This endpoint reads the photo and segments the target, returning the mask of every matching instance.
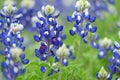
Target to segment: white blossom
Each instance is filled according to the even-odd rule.
[[[56,51],[56,55],[61,58],[67,57],[69,54],[69,52],[68,47],[67,49],[65,44],[64,44]]]
[[[20,55],[21,53],[22,55],[23,51],[21,48],[18,47],[14,47],[10,49],[10,52],[14,58],[18,58]]]

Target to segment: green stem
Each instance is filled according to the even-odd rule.
[[[61,79],[62,77],[62,69],[59,74],[58,80],[63,80]]]
[[[47,42],[48,50],[48,54],[50,51],[50,39],[49,37]],[[47,80],[47,69],[45,73],[44,72],[43,80]],[[50,24],[48,27],[50,28]],[[48,60],[47,61],[48,63]]]
[[[47,42],[48,48],[48,52],[50,52],[50,39],[48,39],[48,44]]]
[[[50,38],[48,38],[47,47],[48,45],[48,52],[50,52]],[[48,27],[50,28],[50,24]]]
[[[62,80],[62,64],[60,63],[60,70],[58,78],[58,80]],[[60,59],[60,61],[61,63],[62,59]]]
[[[17,80],[15,76],[14,80]]]
[[[47,78],[47,72],[45,72],[43,78],[43,80],[47,80],[46,76]]]

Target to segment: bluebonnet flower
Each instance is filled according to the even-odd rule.
[[[108,59],[111,64],[109,66],[108,64],[108,69],[113,73],[119,73],[120,71],[119,72],[120,59],[120,44],[119,43],[115,41],[114,44],[113,53],[113,57]]]
[[[99,80],[112,80],[112,74],[108,73],[104,68],[105,67],[101,67],[100,71],[96,74],[96,78]]]
[[[109,4],[113,4],[111,5],[115,4],[115,0],[89,0],[89,1],[91,5],[90,13],[91,12],[92,13],[98,17],[102,20],[104,19],[104,17],[102,13],[105,12],[111,13],[110,12],[111,7],[109,10]]]
[[[11,23],[17,22],[21,17],[22,15],[23,14],[19,13],[15,5],[10,3],[11,4],[5,5],[4,5],[2,9],[0,11],[0,15],[2,18],[3,22],[6,22],[7,26],[9,27]]]
[[[59,71],[59,70],[58,66],[59,68],[58,62],[59,62],[65,66],[69,65],[68,64],[67,58],[71,58],[72,54],[72,52],[69,46],[67,46],[64,44],[63,43],[63,39],[64,41],[66,37],[67,36],[63,34],[63,27],[62,25],[58,25],[57,20],[57,19],[59,15],[59,11],[54,8],[54,6],[48,5],[41,7],[41,11],[38,12],[37,16],[35,16],[32,18],[33,24],[33,28],[37,33],[38,34],[34,35],[34,39],[36,42],[40,42],[40,46],[39,49],[35,49],[35,53],[36,57],[38,57],[41,61],[45,61],[46,63],[50,64],[51,67],[52,69],[50,74],[47,75],[50,75]],[[54,58],[54,63],[51,64],[49,63],[49,58],[52,57]],[[41,66],[40,70],[43,72],[46,72],[46,68],[45,66]]]
[[[19,23],[19,18],[21,17],[20,14],[15,13],[17,12],[17,10],[16,6],[15,6],[11,4],[3,6],[3,9],[1,11],[1,19],[2,17],[1,24],[2,22],[1,26],[2,30],[0,36],[1,41],[3,45],[3,48],[2,53],[4,57],[4,61],[1,64],[2,68],[2,72],[6,80],[14,80],[19,74],[23,74],[25,71],[25,70],[22,65],[30,63],[29,62],[29,60],[25,58],[25,56],[24,52],[25,48],[22,44],[24,40],[25,39],[21,36],[21,32],[23,29],[24,28],[22,24]]]
[[[95,22],[96,18],[95,16],[91,16],[90,12],[89,14],[90,3],[86,0],[84,1],[80,0],[76,2],[76,7],[75,5],[76,10],[74,11],[72,16],[68,16],[67,19],[70,23],[71,22],[75,21],[75,22],[74,26],[72,30],[70,30],[70,33],[73,37],[73,35],[78,34],[83,40],[84,41],[87,39],[85,38],[91,34],[96,32],[97,28],[96,26],[92,26],[92,23]]]

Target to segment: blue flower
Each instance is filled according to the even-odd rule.
[[[19,20],[18,17],[14,17],[20,14],[16,14],[17,10],[16,12],[16,7],[10,4],[7,7],[7,5],[2,7],[4,8],[1,11],[2,17],[1,15],[2,20],[0,22],[1,22],[1,26],[2,30],[0,36],[1,36],[0,39],[4,48],[2,49],[4,60],[1,64],[2,70],[2,72],[6,80],[13,80],[17,77],[18,77],[19,74],[23,74],[25,71],[25,69],[23,67],[24,64],[28,64],[29,63],[29,59],[26,59],[25,56],[24,52],[25,48],[26,47],[22,45],[24,40],[24,39],[21,35],[21,33],[24,27],[23,26],[20,22],[19,24]],[[3,24],[8,24],[6,25]]]
[[[91,16],[90,12],[89,14],[89,9],[90,5],[88,1],[86,0],[84,1],[80,0],[76,2],[76,7],[75,5],[76,10],[74,11],[72,16],[67,16],[68,23],[69,22],[75,22],[73,29],[72,29],[69,31],[72,36],[76,34],[78,34],[83,40],[85,43],[85,37],[86,39],[88,35],[89,37],[89,34],[95,33],[97,31],[97,27],[96,26],[92,26],[92,23],[95,22],[96,18],[95,16]]]
[[[59,16],[59,11],[54,8],[54,6],[48,5],[45,6],[42,6],[41,11],[38,11],[37,16],[35,16],[32,18],[33,24],[33,28],[35,32],[36,32],[38,33],[34,35],[34,39],[36,42],[40,42],[40,47],[37,49],[35,49],[35,56],[39,59],[41,60],[39,61],[45,61],[51,68],[51,72],[47,75],[50,75],[59,71],[60,71],[58,66],[60,65],[57,65],[60,61],[61,65],[67,66],[68,64],[68,58],[72,58],[72,50],[67,45],[63,44],[63,40],[67,39],[66,38],[66,35],[64,34],[63,33],[64,28],[63,25],[58,25],[57,20],[57,19]],[[41,66],[40,69],[43,73],[46,72],[46,66]],[[52,57],[54,60],[54,62],[52,63],[49,62],[49,58]],[[64,54],[61,54],[62,53]]]
[[[119,68],[120,64],[120,54],[119,49],[120,51],[119,44],[119,43],[115,41],[114,43],[114,47],[112,51],[113,51],[113,57],[108,59],[108,60],[111,64],[112,65],[108,65],[108,69],[113,73],[117,73],[120,72]]]

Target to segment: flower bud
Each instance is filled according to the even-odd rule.
[[[46,14],[46,15],[51,14],[53,14],[55,10],[54,6],[46,5],[48,6],[43,6],[42,8],[42,12]]]
[[[100,47],[108,49],[112,44],[112,40],[105,37],[103,40],[99,40],[99,43]]]
[[[79,12],[80,10],[80,12],[86,10],[84,9],[88,9],[90,7],[90,3],[86,0],[80,0],[76,2],[76,6],[75,6],[77,11]]]
[[[11,4],[7,4],[9,5],[4,6],[3,11],[5,12],[1,12],[5,15],[11,15],[11,14],[16,12],[17,8]]]
[[[24,53],[23,52],[22,49],[17,47],[14,47],[10,49],[10,53],[12,54],[13,58],[19,58],[20,54]]]
[[[64,44],[56,51],[56,55],[61,58],[64,58],[68,56],[69,54],[69,50],[67,49],[65,44]]]
[[[104,68],[105,67],[102,67],[96,76],[99,80],[111,80],[112,79],[112,75],[107,72]]]

